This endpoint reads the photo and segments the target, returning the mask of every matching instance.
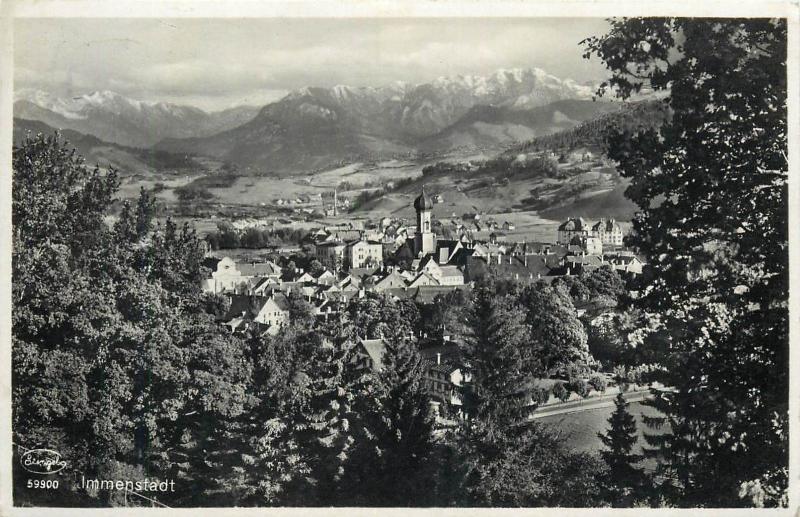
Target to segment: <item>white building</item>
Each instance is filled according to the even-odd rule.
[[[347,243],[344,252],[344,261],[348,268],[359,268],[382,265],[383,263],[383,247],[380,242],[370,241],[363,239]]]
[[[602,217],[596,224],[592,226],[592,234],[601,240],[604,245],[610,245],[621,246],[623,243],[623,233],[621,228],[617,222],[612,218],[607,220]]]

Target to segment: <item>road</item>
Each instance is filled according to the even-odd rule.
[[[563,403],[537,409],[529,418],[529,420],[534,420],[545,417],[578,412],[613,406],[617,393],[579,400]],[[640,402],[652,396],[648,390],[639,390],[641,391],[629,392],[624,395],[627,402]]]

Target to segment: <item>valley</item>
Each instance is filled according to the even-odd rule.
[[[610,127],[658,123],[651,104],[591,101],[592,89],[559,79],[537,69],[501,70],[487,77],[457,76],[419,85],[397,84],[376,88],[358,87],[304,88],[260,109],[246,106],[211,114],[186,106],[139,102],[105,91],[66,100],[30,94],[15,103],[15,144],[30,133],[60,131],[92,165],[119,170],[121,197],[135,199],[142,188],[154,192],[162,215],[190,220],[201,228],[215,229],[218,220],[251,218],[277,225],[311,222],[331,224],[344,215],[353,220],[376,220],[383,217],[411,219],[410,201],[422,187],[439,196],[433,212],[440,220],[454,220],[473,213],[506,226],[499,233],[517,238],[543,239],[552,235],[556,222],[570,216],[611,217],[630,220],[636,208],[623,196],[627,184],[603,153],[603,136]],[[478,237],[487,237],[492,231],[478,225],[470,229]],[[153,127],[144,141],[138,129],[145,121]],[[333,215],[333,190],[342,204]],[[107,119],[116,121],[113,133],[104,130]]]

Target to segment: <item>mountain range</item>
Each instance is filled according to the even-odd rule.
[[[423,84],[394,83],[383,87],[306,87],[291,92],[283,98],[260,108],[246,106],[209,114],[195,107],[136,101],[111,92],[99,92],[68,99],[56,99],[38,92],[19,93],[14,117],[40,121],[58,129],[72,129],[108,142],[135,147],[151,147],[166,152],[204,156],[236,163],[253,173],[273,172],[287,175],[325,168],[348,162],[441,153],[460,148],[485,148],[519,142],[566,129],[619,108],[617,103],[591,101],[595,87],[557,78],[537,68],[500,70],[486,76],[442,77]]]
[[[111,91],[98,91],[70,98],[56,98],[44,92],[35,90],[23,90],[16,93],[17,99],[14,104],[14,118],[36,120],[58,129],[69,129],[97,137],[104,141],[132,147],[149,147],[166,138],[181,138],[211,135],[237,126],[253,118],[260,110],[256,106],[241,106],[210,113],[195,107],[161,102],[147,102],[131,99]]]

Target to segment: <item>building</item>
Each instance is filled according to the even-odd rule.
[[[603,255],[603,243],[599,237],[593,236],[586,236],[584,237],[574,237],[572,243],[570,244],[579,246],[582,252],[593,255]]]
[[[335,268],[339,267],[345,263],[345,252],[346,246],[342,241],[336,240],[329,241],[325,241],[314,244],[314,253],[317,259],[323,264],[331,268]]]
[[[602,217],[596,224],[592,226],[592,235],[600,239],[603,245],[623,246],[623,233],[619,224],[612,218],[607,220]]]
[[[622,252],[614,254],[608,254],[604,257],[614,270],[625,273],[641,274],[644,266],[646,264],[644,259],[629,252]]]
[[[382,339],[359,339],[356,346],[353,360],[359,367],[377,372],[383,369],[383,358],[386,352],[386,342]]]
[[[588,222],[581,217],[577,218],[569,218],[558,227],[557,236],[557,243],[564,245],[570,245],[576,237],[580,239],[591,237],[599,239],[602,244],[608,246],[622,246],[624,237],[623,232],[620,226],[613,218],[609,219],[602,218],[596,223],[590,227]]]
[[[426,348],[421,351],[425,369],[423,375],[423,387],[431,399],[436,416],[440,418],[445,417],[449,419],[462,419],[466,416],[463,410],[463,393],[472,381],[469,369],[464,363],[463,358],[458,346],[446,338],[440,345]],[[447,407],[447,414],[443,415],[441,409]]]
[[[257,323],[269,327],[279,327],[289,320],[289,301],[285,294],[278,292],[274,292],[266,297],[261,296],[231,295],[231,304],[226,315],[222,318],[233,330],[246,327],[248,323]]]
[[[344,262],[348,269],[356,269],[383,264],[383,245],[379,242],[361,239],[348,243],[345,248],[344,253]]]
[[[432,230],[431,219],[431,212],[433,208],[433,203],[430,197],[425,194],[424,186],[421,195],[414,200],[414,207],[416,212],[417,230],[414,236],[414,251],[416,256],[423,256],[435,252],[436,248],[436,237]]]
[[[581,238],[590,236],[591,230],[586,221],[581,217],[577,218],[569,218],[557,228],[557,243],[568,246],[572,242],[575,237]]]
[[[374,290],[377,292],[381,292],[388,289],[403,288],[407,287],[406,281],[400,273],[396,270],[391,270],[388,274],[379,280],[374,285]]]
[[[272,262],[238,264],[229,257],[224,257],[217,262],[215,271],[212,272],[211,277],[203,282],[202,289],[206,292],[218,293],[227,292],[245,291],[265,278],[270,278],[276,280],[280,278],[282,273],[281,268]]]

